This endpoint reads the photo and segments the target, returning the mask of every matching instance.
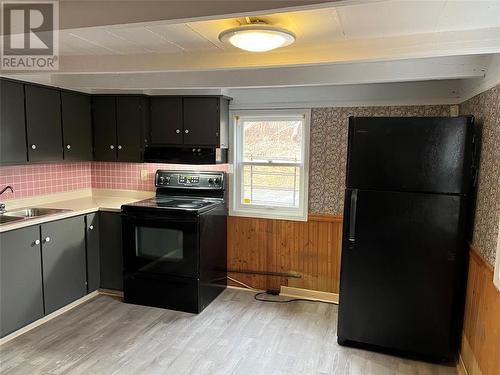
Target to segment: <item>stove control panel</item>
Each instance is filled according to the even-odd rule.
[[[173,171],[157,170],[155,177],[155,186],[161,188],[178,188],[201,189],[221,190],[224,189],[224,172],[200,172],[178,171]]]

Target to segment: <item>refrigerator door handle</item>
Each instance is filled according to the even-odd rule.
[[[357,205],[357,201],[358,189],[353,189],[351,195],[350,208],[349,229],[349,233],[348,238],[349,242],[355,242],[356,218]]]

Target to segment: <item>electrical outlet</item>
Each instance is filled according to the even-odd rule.
[[[450,105],[450,115],[451,117],[455,117],[459,116],[459,106],[457,105]]]
[[[140,178],[142,181],[146,181],[148,180],[149,172],[147,169],[141,169],[140,172]]]

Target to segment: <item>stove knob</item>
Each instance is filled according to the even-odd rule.
[[[159,179],[159,183],[162,184],[165,182],[165,177],[161,176]]]
[[[220,182],[220,179],[219,178],[215,178],[214,184],[215,183],[217,186]]]
[[[209,178],[208,181],[209,184],[212,184],[214,182],[212,178]]]

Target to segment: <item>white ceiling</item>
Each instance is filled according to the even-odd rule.
[[[312,4],[305,9],[277,9],[266,14],[260,10],[253,15],[247,11],[235,14],[175,20],[169,19],[140,22],[64,29],[59,32],[60,50],[59,71],[39,74],[8,74],[19,78],[89,92],[102,92],[112,90],[135,92],[170,89],[216,89],[303,86],[362,85],[400,82],[435,81],[436,85],[420,87],[436,87],[446,81],[444,88],[435,92],[448,92],[447,102],[467,95],[459,89],[483,87],[488,71],[497,72],[500,62],[500,0],[489,1],[475,0],[338,0],[332,3]],[[220,32],[246,22],[246,16],[290,29],[297,35],[297,42],[287,47],[264,53],[245,52],[220,42],[218,36]],[[114,1],[121,7],[116,19],[128,11],[127,3],[139,6],[140,2]],[[110,12],[109,3],[101,2],[103,12]],[[500,82],[500,77],[489,75],[488,82]],[[93,1],[95,15],[99,13],[99,2]],[[176,10],[183,6],[181,2],[174,1]],[[191,12],[193,2],[184,2]],[[92,23],[93,19],[83,20],[79,24]],[[75,12],[71,24],[78,24]],[[103,24],[104,15],[95,23]],[[200,10],[208,14],[210,8]]]
[[[324,46],[334,42],[364,39],[387,38],[412,35],[495,28],[500,27],[500,1],[449,1],[445,0],[421,1],[396,0],[392,1],[375,2],[301,11],[278,13],[255,17],[271,24],[285,26],[297,35],[296,43],[284,49],[290,50],[314,46]],[[60,34],[60,55],[126,55],[168,53],[186,54],[193,53],[235,51],[234,47],[225,45],[217,39],[220,32],[245,22],[245,17],[172,24],[168,22],[154,22],[130,25],[113,25],[102,27],[62,30]]]

